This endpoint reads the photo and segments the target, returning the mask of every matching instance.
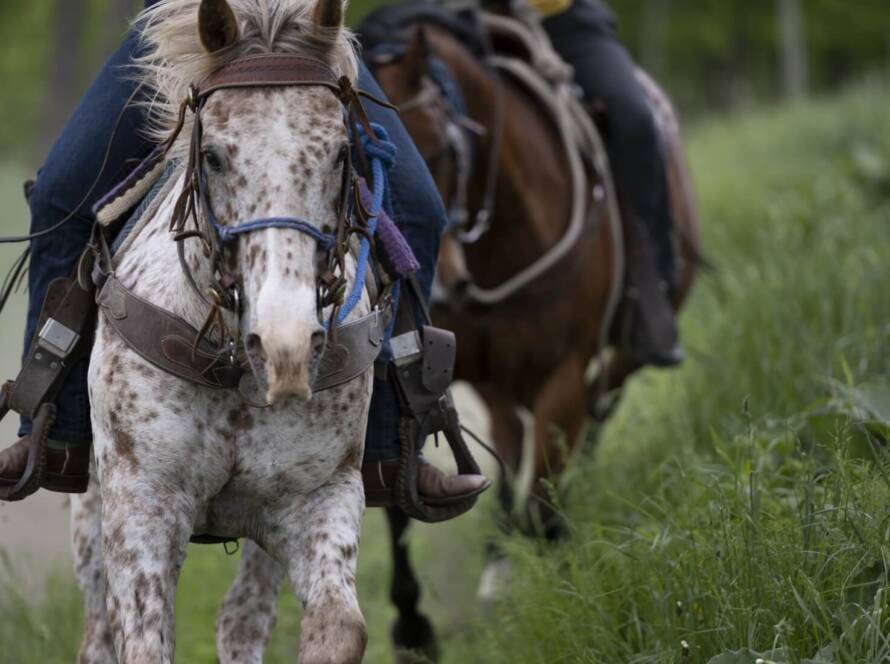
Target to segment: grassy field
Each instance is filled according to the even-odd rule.
[[[484,542],[493,535],[489,505],[450,525],[416,529],[412,537],[426,590],[424,605],[440,628],[445,662],[593,662],[752,664],[758,659],[787,663],[874,663],[890,661],[887,573],[890,538],[890,458],[885,450],[890,426],[890,91],[859,88],[841,96],[699,127],[691,138],[691,156],[702,207],[706,250],[717,269],[703,278],[682,321],[690,361],[679,371],[638,376],[594,456],[571,469],[564,509],[572,537],[554,548],[512,538],[503,542],[515,566],[512,585],[484,615],[472,600]],[[80,631],[79,600],[65,569],[51,578],[43,600],[0,593],[0,662],[72,662]],[[213,662],[213,614],[238,561],[216,548],[192,548],[178,596],[178,662]],[[359,580],[371,638],[367,662],[389,662],[387,589],[389,565],[385,526],[378,513],[366,521]],[[293,660],[300,618],[295,602],[286,592],[268,663]]]

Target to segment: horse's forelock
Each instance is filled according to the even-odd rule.
[[[357,76],[357,64],[352,35],[347,29],[321,30],[314,25],[312,16],[317,0],[227,0],[240,23],[240,38],[236,46],[211,54],[201,44],[197,23],[201,0],[161,0],[140,15],[136,23],[141,35],[143,55],[136,59],[136,76],[147,92],[151,135],[158,141],[164,140],[175,125],[180,104],[186,98],[189,86],[202,80],[217,68],[239,57],[250,54],[277,52],[302,54],[324,60],[338,75],[345,75],[354,81]]]

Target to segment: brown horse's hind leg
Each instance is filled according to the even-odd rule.
[[[394,564],[390,597],[399,612],[391,633],[396,652],[396,662],[411,662],[422,661],[437,662],[439,658],[439,651],[434,629],[427,616],[418,610],[420,595],[420,587],[411,565],[408,544],[403,538],[412,520],[399,508],[387,508],[386,512],[390,530]]]
[[[625,382],[630,376],[641,368],[640,363],[627,355],[618,351],[609,357],[602,370],[587,387],[587,414],[598,424],[603,424],[612,414],[620,401]]]
[[[534,458],[532,491],[526,508],[528,527],[532,532],[553,541],[564,535],[564,525],[560,516],[554,509],[552,490],[546,480],[556,481],[564,467],[568,457],[578,443],[586,414],[587,389],[584,381],[585,363],[580,358],[570,355],[556,369],[545,382],[534,401]]]
[[[510,477],[502,477],[498,487],[498,498],[503,512],[500,526],[504,531],[512,530],[512,515],[515,505],[515,482],[520,470],[522,454],[524,429],[523,423],[518,414],[517,404],[494,386],[482,385],[476,387],[477,392],[488,408],[491,425],[491,435],[496,449]]]
[[[242,556],[237,576],[226,595],[216,620],[216,637],[217,651],[220,664],[262,664],[264,652],[276,622],[276,600],[285,575],[284,568],[270,557],[252,540],[244,540]]]

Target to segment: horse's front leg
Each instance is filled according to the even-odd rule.
[[[116,664],[112,635],[106,608],[106,589],[105,574],[102,556],[101,529],[101,503],[94,462],[91,469],[89,489],[86,494],[72,494],[71,499],[71,528],[75,575],[84,598],[85,616],[85,632],[78,659],[83,664]]]
[[[244,540],[242,558],[236,578],[226,595],[216,620],[216,635],[217,653],[221,664],[261,664],[264,652],[276,622],[276,601],[285,573],[284,568],[251,540]]]
[[[360,472],[351,468],[338,471],[327,484],[304,496],[296,496],[273,513],[266,540],[267,548],[285,563],[295,593],[305,607],[301,628],[299,664],[349,664],[361,662],[367,641],[366,625],[358,603],[355,579],[362,515],[364,508],[364,495]]]
[[[102,500],[102,550],[105,563],[108,614],[119,664],[155,663],[172,664],[174,651],[174,601],[177,582],[194,522],[195,498],[182,490],[189,483],[185,476],[164,476],[145,470],[149,460],[133,456],[130,446],[113,443],[97,431],[96,439]],[[118,429],[116,436],[124,435],[124,429]]]

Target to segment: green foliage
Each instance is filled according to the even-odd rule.
[[[36,2],[32,0],[6,0],[0,7],[0,79],[2,85],[0,95],[0,149],[14,147],[21,150],[28,146],[22,137],[31,137],[37,130],[37,112],[44,98],[44,85],[47,30],[50,6],[48,2]]]
[[[565,511],[573,536],[565,545],[544,551],[523,541],[507,541],[515,565],[514,583],[495,618],[452,661],[529,662],[754,662],[757,657],[778,662],[878,663],[890,658],[887,548],[890,513],[890,456],[886,450],[890,380],[890,300],[881,286],[886,280],[886,221],[890,208],[890,119],[885,112],[887,93],[863,90],[837,100],[760,116],[755,120],[716,123],[696,133],[692,155],[704,216],[706,250],[717,269],[704,277],[684,318],[684,336],[692,358],[679,373],[638,377],[596,457],[575,468]]]
[[[646,64],[664,83],[684,111],[695,113],[777,99],[780,95],[778,33],[775,0],[755,2],[748,0],[612,0],[620,18],[621,32],[631,50],[639,56],[649,51]],[[59,103],[58,97],[46,86],[52,18],[56,0],[5,0],[0,7],[0,76],[3,82],[0,100],[0,149],[33,150],[33,142],[46,143],[48,139],[40,140],[40,131],[55,133],[55,128],[40,127],[47,104]],[[860,78],[876,70],[885,72],[890,61],[890,3],[880,0],[802,0],[812,85],[816,91],[831,89],[847,80]],[[87,26],[78,53],[69,54],[72,74],[84,87],[125,26],[108,20],[110,8],[128,0],[89,0]],[[373,8],[394,0],[352,0],[348,17],[353,26]],[[670,9],[660,20],[652,21],[650,11],[659,4]],[[649,48],[656,42],[664,44],[658,49]],[[134,0],[135,9],[142,3]]]
[[[75,661],[79,643],[83,635],[82,618],[82,598],[68,570],[52,572],[46,580],[44,592],[36,597],[21,586],[23,575],[20,566],[14,565],[0,548],[0,613],[0,661],[14,663],[66,664]],[[13,584],[7,579],[16,579],[17,583]]]
[[[664,41],[664,48],[653,56],[658,60],[645,63],[665,84],[684,110],[698,112],[775,99],[781,95],[779,34],[776,0],[755,2],[736,0],[704,2],[700,0],[611,0],[620,18],[620,30],[631,49],[638,54],[645,52],[649,43],[658,37]],[[847,80],[860,78],[876,70],[886,70],[890,56],[890,4],[881,0],[801,0],[811,81],[815,91],[831,89]],[[664,25],[653,25],[646,12],[658,4],[670,8],[663,16]]]

